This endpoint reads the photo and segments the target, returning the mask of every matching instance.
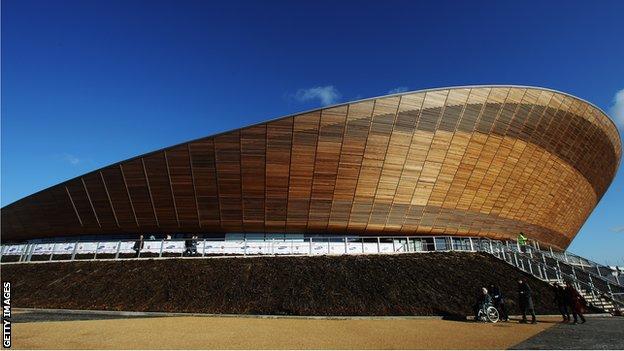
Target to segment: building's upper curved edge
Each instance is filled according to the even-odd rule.
[[[324,106],[284,115],[275,118],[244,126],[197,138],[161,148],[156,150],[125,159],[99,168],[72,178],[65,180],[24,197],[2,207],[6,208],[14,204],[52,188],[56,186],[93,173],[98,172],[104,169],[147,156],[183,145],[195,142],[210,137],[215,137],[245,128],[257,126],[287,118],[326,109],[368,101],[384,98],[401,96],[413,94],[445,90],[483,88],[511,88],[530,89],[546,91],[567,96],[589,105],[603,114],[612,125],[622,145],[622,139],[616,124],[608,114],[603,109],[588,101],[568,93],[545,87],[524,85],[506,84],[486,84],[480,85],[466,85],[429,88],[382,95],[339,103]]]

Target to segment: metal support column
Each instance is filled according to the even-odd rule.
[[[53,259],[54,252],[56,247],[56,243],[53,243],[52,248],[49,259],[49,261],[52,261]]]
[[[22,249],[20,253],[20,256],[18,262],[22,262],[24,254],[25,253],[27,249],[29,244],[26,244]]]
[[[115,257],[116,261],[119,257],[120,249],[121,245],[121,241],[119,241],[117,245],[117,247]]]
[[[474,249],[473,241],[471,237],[469,239],[470,247],[470,251],[472,252],[476,251]]]
[[[610,283],[607,282],[608,293],[609,293],[611,300],[614,300],[614,296]]]
[[[77,240],[76,243],[75,242],[71,257],[71,261],[73,261],[75,259],[75,255],[76,255],[79,243]]]
[[[165,240],[164,237],[161,241],[161,246],[159,252],[159,258],[162,258],[163,249],[164,247]]]
[[[96,245],[96,247],[93,260],[96,260],[97,258],[98,251],[99,247],[99,242],[97,242]]]
[[[588,274],[589,280],[590,292],[594,300],[596,300],[595,292],[595,288],[591,274]]]
[[[377,237],[377,252],[378,254],[381,253],[380,248],[380,237]]]

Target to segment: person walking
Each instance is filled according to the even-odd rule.
[[[563,319],[562,322],[565,323],[569,322],[570,316],[568,309],[566,298],[566,293],[565,288],[557,282],[553,282],[554,301]]]
[[[198,241],[198,237],[199,236],[195,235],[192,237],[191,248],[191,254],[192,256],[196,256],[198,253],[197,247]]]
[[[585,300],[580,294],[573,286],[570,281],[567,280],[565,290],[568,307],[569,305],[574,319],[573,323],[578,325],[578,319],[580,316],[581,323],[585,323],[586,320],[583,314],[586,304]]]
[[[519,323],[527,323],[527,319],[526,316],[527,312],[530,312],[532,319],[532,324],[537,324],[534,308],[532,297],[532,292],[527,282],[520,278],[518,281],[518,297],[519,307],[522,313],[522,319]]]
[[[527,243],[527,238],[524,234],[523,232],[520,232],[517,238],[518,247],[520,251],[521,252],[527,251],[524,249]]]
[[[185,250],[183,254],[183,256],[192,256],[192,245],[193,241],[192,237],[190,238],[185,239],[184,244],[185,242]]]
[[[508,315],[505,304],[504,297],[500,289],[497,285],[490,284],[489,289],[489,293],[492,299],[493,304],[495,308],[499,311],[500,317],[502,321],[509,321]]]
[[[144,237],[142,234],[138,237],[140,238],[136,241],[135,242],[133,248],[135,252],[135,257],[138,258],[142,249],[144,248]]]

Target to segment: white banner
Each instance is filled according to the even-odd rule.
[[[309,255],[327,255],[360,254],[364,253],[371,254],[379,252],[386,253],[393,253],[393,243],[359,242],[330,242],[302,240],[281,241],[254,241],[234,240],[224,241],[199,239],[196,243],[197,255],[216,255],[289,255],[294,254]],[[56,254],[70,255],[74,253],[78,255],[91,254],[114,254],[135,254],[135,241],[108,241],[106,242],[51,243],[29,244],[28,248],[33,255],[45,255]],[[141,253],[151,253],[155,254],[168,253],[182,254],[186,249],[185,240],[166,240],[164,241],[144,241]],[[20,245],[2,245],[3,255],[20,255],[27,246],[22,244]],[[403,245],[396,245],[397,250]]]

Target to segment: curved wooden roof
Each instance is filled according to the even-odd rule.
[[[117,163],[50,187],[2,208],[2,237],[4,241],[67,235],[133,233],[186,233],[265,232],[328,233],[368,235],[479,235],[496,238],[515,238],[519,231],[560,248],[568,245],[613,180],[621,157],[621,140],[613,122],[599,109],[589,103],[566,94],[541,88],[509,86],[481,86],[437,89],[404,93],[337,105],[290,116],[177,145]]]

